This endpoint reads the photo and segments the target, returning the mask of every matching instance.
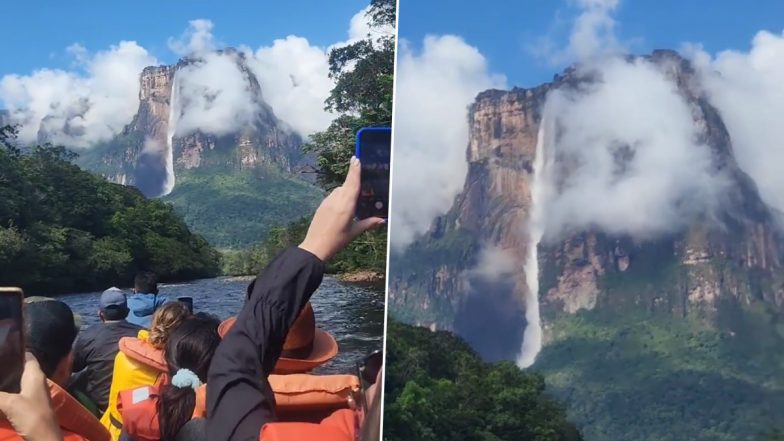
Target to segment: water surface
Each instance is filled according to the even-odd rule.
[[[321,286],[312,297],[311,301],[316,315],[317,325],[333,335],[338,342],[340,350],[337,357],[316,371],[322,373],[354,373],[354,362],[374,350],[382,348],[384,309],[384,293],[366,288],[347,284],[326,276]],[[217,278],[199,280],[183,284],[161,285],[160,293],[172,299],[181,296],[191,296],[194,300],[194,310],[207,312],[217,316],[222,320],[237,314],[244,302],[249,279],[245,278]],[[61,295],[58,298],[66,303],[82,317],[84,327],[99,321],[97,314],[100,292]]]

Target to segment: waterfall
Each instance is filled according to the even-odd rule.
[[[531,367],[542,347],[542,331],[540,319],[539,298],[539,279],[538,246],[543,236],[545,227],[545,210],[544,203],[547,199],[548,186],[548,175],[550,160],[547,146],[554,133],[554,122],[545,107],[542,117],[537,137],[537,142],[533,167],[533,181],[531,187],[531,213],[528,224],[529,241],[524,271],[528,288],[525,298],[525,316],[527,324],[523,336],[523,342],[520,354],[517,359],[517,365],[523,368]]]
[[[179,98],[180,92],[177,77],[177,72],[173,73],[171,92],[169,103],[169,116],[167,132],[166,151],[166,179],[164,185],[162,196],[169,194],[173,190],[175,183],[174,164],[173,140],[177,124],[180,114],[180,107]]]

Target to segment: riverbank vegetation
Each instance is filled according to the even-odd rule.
[[[0,285],[22,286],[28,294],[48,294],[102,289],[112,285],[129,285],[137,271],[147,270],[156,272],[162,281],[176,281],[216,276],[219,272],[219,256],[202,237],[192,233],[170,205],[159,200],[147,199],[136,189],[107,182],[100,176],[84,171],[72,163],[75,154],[62,147],[49,145],[25,147],[16,145],[14,127],[0,127]]]
[[[288,225],[274,227],[268,230],[266,240],[249,250],[237,251],[228,250],[222,253],[222,270],[224,275],[237,276],[255,274],[275,257],[282,250],[287,247],[299,245],[304,238],[310,223],[311,217],[305,217]],[[327,272],[333,274],[354,274],[361,272],[383,276],[386,264],[386,231],[380,231],[364,235],[354,241],[350,247],[340,253],[328,263]],[[366,280],[372,282],[375,280]]]
[[[460,441],[483,440],[580,441],[582,437],[576,428],[567,421],[564,407],[544,395],[545,383],[541,375],[521,370],[511,362],[484,363],[466,343],[448,332],[432,332],[427,329],[405,325],[390,319],[387,332],[387,355],[386,359],[384,441],[423,440],[427,441],[446,440]]]

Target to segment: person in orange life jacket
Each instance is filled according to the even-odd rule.
[[[358,160],[353,157],[345,182],[325,199],[317,210],[304,240],[299,246],[284,250],[262,271],[254,283],[249,301],[244,305],[235,322],[218,347],[209,372],[207,395],[207,439],[217,441],[275,439],[277,427],[286,428],[294,439],[355,440],[357,422],[351,410],[338,411],[320,424],[296,423],[276,423],[275,398],[268,379],[281,355],[288,332],[313,293],[321,283],[326,262],[361,233],[384,224],[384,219],[374,217],[354,222],[354,214],[359,193],[361,168]]]
[[[190,317],[173,331],[166,346],[165,356],[169,371],[170,382],[160,387],[147,386],[120,393],[119,407],[124,423],[121,441],[173,441],[184,425],[191,420],[196,409],[197,391],[206,381],[208,371],[212,358],[220,340],[217,330],[219,321],[198,317]]]
[[[110,436],[107,430],[98,422],[97,418],[65,390],[70,379],[72,362],[72,346],[78,332],[71,309],[65,303],[55,300],[48,300],[34,303],[25,303],[24,309],[25,343],[28,350],[34,355],[46,377],[55,417],[64,434],[68,434],[92,441],[110,441]],[[0,434],[6,434],[13,430],[4,422],[0,422]],[[5,438],[0,435],[0,439],[19,439],[13,437]]]
[[[126,321],[129,312],[126,295],[122,290],[112,287],[103,292],[100,297],[100,308],[98,312],[100,323],[95,324],[81,331],[74,346],[74,355],[73,370],[82,383],[84,392],[97,406],[101,413],[107,408],[115,358],[119,350],[118,342],[123,337],[135,337],[142,328]]]
[[[50,399],[46,376],[42,371],[39,364],[32,353],[27,352],[24,368],[21,379],[19,393],[12,393],[0,392],[0,417],[7,421],[15,432],[16,436],[28,441],[41,441],[84,440],[84,438],[75,436],[64,437],[54,413]],[[4,435],[0,431],[0,438],[7,439]]]
[[[171,332],[184,320],[191,316],[188,308],[180,302],[170,302],[158,309],[153,316],[152,328],[149,332],[145,330],[140,331],[137,338],[125,337],[119,340],[119,351],[115,359],[110,390],[108,407],[101,419],[101,423],[110,430],[114,440],[119,439],[122,427],[122,417],[117,408],[117,400],[120,392],[138,387],[156,384],[160,378],[168,369],[165,363],[163,350]]]
[[[134,283],[134,293],[128,297],[127,301],[130,312],[127,318],[127,322],[149,329],[151,325],[153,315],[158,308],[167,303],[168,298],[159,294],[156,275],[149,272],[143,272],[136,275]]]

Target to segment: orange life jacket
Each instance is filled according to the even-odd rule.
[[[7,420],[0,418],[0,441],[24,441],[16,432]],[[63,441],[92,441],[88,439],[78,434],[77,434],[63,430],[62,429]]]
[[[334,412],[319,423],[287,422],[278,422],[265,424],[260,431],[259,437],[260,441],[284,441],[307,440],[332,441],[355,441],[357,430],[357,420],[354,410],[343,409]]]
[[[65,441],[110,441],[111,437],[109,433],[90,412],[66,391],[51,381],[47,380],[50,391],[51,400],[54,413],[62,432]],[[8,422],[3,417],[0,421],[0,441],[22,440]]]
[[[300,374],[277,375],[273,374],[267,378],[275,395],[276,405],[276,411],[280,420],[285,421],[308,422],[319,422],[336,410],[348,408],[353,392],[359,389],[359,379],[353,375],[322,375]]]
[[[270,375],[269,381],[276,397],[276,409],[279,417],[284,422],[285,427],[272,430],[284,430],[284,434],[297,424],[302,424],[310,430],[326,430],[325,434],[335,433],[335,427],[339,428],[341,433],[345,431],[342,424],[334,425],[335,415],[342,415],[348,406],[350,394],[360,386],[357,377],[350,375],[325,375],[291,374],[289,375]],[[158,441],[160,437],[157,408],[159,388],[155,386],[146,386],[121,392],[118,399],[117,407],[123,422],[123,430],[133,438],[142,441]],[[196,402],[191,418],[206,418],[206,385],[202,385],[196,392]],[[323,439],[318,436],[312,439]],[[353,427],[350,433],[354,433]],[[328,440],[333,438],[322,438]]]
[[[168,372],[168,366],[165,359],[163,350],[156,348],[148,343],[146,339],[128,337],[124,337],[119,340],[118,346],[121,352],[131,359],[157,370],[161,372]]]
[[[108,408],[101,419],[101,423],[109,430],[114,440],[119,439],[123,422],[121,414],[117,409],[117,402],[120,392],[148,385],[161,384],[162,374],[168,370],[163,351],[154,347],[148,343],[148,331],[142,329],[139,333],[137,338],[125,337],[119,340],[119,351],[115,359],[112,382],[110,391]]]

